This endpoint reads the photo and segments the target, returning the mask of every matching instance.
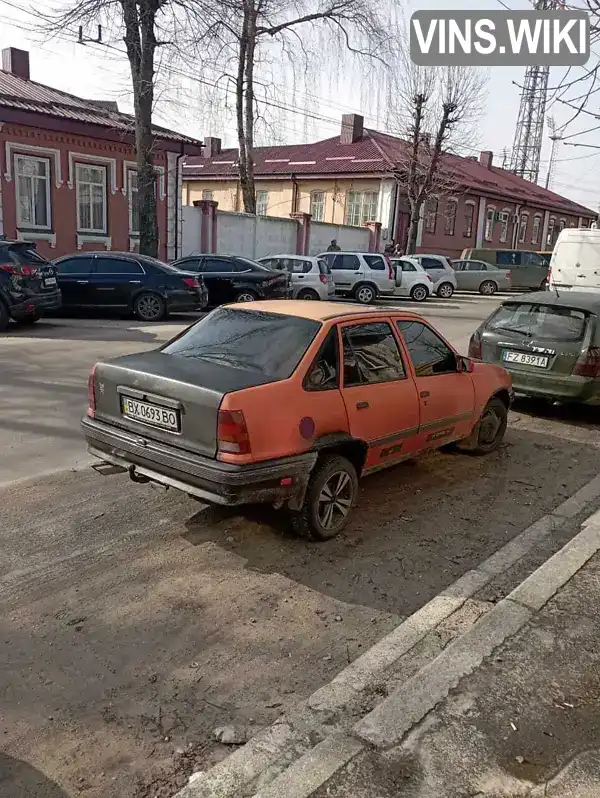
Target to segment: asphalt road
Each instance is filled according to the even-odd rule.
[[[0,339],[0,449],[1,453],[0,524],[0,794],[16,798],[168,798],[192,769],[203,768],[230,752],[212,741],[213,728],[233,722],[253,731],[269,723],[325,682],[413,611],[596,475],[600,442],[597,414],[552,409],[542,418],[534,404],[521,403],[511,415],[505,445],[489,459],[437,453],[364,480],[359,506],[344,536],[324,544],[308,544],[289,535],[279,514],[263,511],[219,520],[185,495],[133,484],[124,476],[102,477],[88,468],[69,470],[86,462],[78,424],[85,404],[87,372],[98,358],[151,347],[175,333],[187,320],[149,327],[121,320],[47,321],[30,330],[14,330]],[[472,330],[496,302],[472,297],[421,309],[462,350]]]

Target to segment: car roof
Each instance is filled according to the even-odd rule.
[[[309,259],[313,259],[319,257],[316,255],[305,255],[282,253],[277,253],[277,254],[261,256],[258,260],[258,262],[274,258],[286,258],[304,260]]]
[[[565,291],[550,289],[546,291],[539,291],[505,300],[502,305],[519,304],[534,304],[581,309],[600,314],[600,293],[595,292],[569,291]]]
[[[323,321],[336,319],[343,320],[349,317],[368,318],[384,317],[398,314],[411,318],[421,319],[416,313],[407,312],[402,309],[389,306],[385,307],[362,306],[358,304],[322,301],[316,302],[308,302],[304,300],[284,300],[255,301],[246,303],[236,303],[226,306],[230,308],[292,316],[318,321]]]
[[[379,255],[383,256],[384,253],[378,252],[372,252],[357,250],[327,250],[320,253],[315,257],[319,257],[324,254],[331,255],[347,254],[362,255]]]

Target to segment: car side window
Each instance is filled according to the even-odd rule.
[[[437,334],[422,322],[397,320],[396,325],[403,338],[413,363],[417,377],[432,376],[440,374],[457,372],[457,359],[455,354]]]
[[[415,265],[410,262],[405,260],[400,260],[399,263],[403,272],[416,272],[417,270],[415,266]]]
[[[424,269],[429,270],[439,270],[444,268],[443,264],[439,261],[432,258],[424,257],[419,260]]]
[[[95,258],[95,273],[107,275],[130,274],[144,274],[143,270],[140,264],[136,261],[125,259],[104,257],[100,256]]]
[[[523,265],[530,265],[542,267],[547,268],[544,258],[535,252],[521,252],[522,262]]]
[[[310,368],[304,380],[303,386],[306,391],[323,391],[335,389],[339,388],[339,349],[337,328],[333,327],[329,332]]]
[[[233,272],[234,268],[232,262],[224,259],[212,258],[208,257],[204,259],[202,266],[202,271],[215,273],[224,272]]]
[[[333,262],[335,259],[335,254],[333,253],[325,253],[320,255],[320,259],[324,261],[328,264],[329,268],[331,269]]]
[[[479,262],[474,261],[470,261],[467,266],[467,270],[472,271],[480,271],[485,270],[485,266]]]
[[[271,258],[267,259],[262,259],[258,262],[262,265],[270,269],[277,270],[284,268],[280,263],[280,259],[276,258]]]
[[[358,271],[360,267],[360,262],[358,256],[351,254],[337,254],[335,257],[331,266],[332,270],[345,270]]]
[[[496,261],[499,266],[514,266],[521,265],[522,261],[522,253],[519,251],[498,251]]]
[[[386,265],[383,259],[380,255],[363,255],[366,262],[372,270],[386,271]]]
[[[406,374],[400,351],[390,325],[386,322],[361,324],[345,327],[342,334],[343,351],[344,387],[381,383],[404,379]]]
[[[58,271],[59,275],[80,274],[88,274],[92,271],[93,261],[92,257],[80,257],[63,260],[57,263],[53,264]]]

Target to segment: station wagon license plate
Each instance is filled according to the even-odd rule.
[[[47,277],[43,279],[43,286],[47,288],[50,287],[54,287],[57,285],[57,281],[56,277]]]
[[[126,417],[172,431],[179,431],[179,416],[178,411],[153,404],[141,401],[128,397],[122,397],[121,402],[121,406],[122,414]]]
[[[504,350],[503,353],[502,358],[505,362],[514,363],[542,368],[547,368],[549,360],[547,356]]]

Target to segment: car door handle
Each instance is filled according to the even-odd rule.
[[[130,280],[129,283],[132,284],[139,284],[142,282],[139,280]]]
[[[365,401],[361,401],[363,402],[359,402],[356,404],[356,408],[360,410],[361,409],[365,409],[369,408],[369,402]]]
[[[90,282],[87,280],[76,280],[77,284],[87,284]]]
[[[420,392],[420,397],[422,398],[426,398],[430,396],[430,393],[427,391],[424,391]]]

